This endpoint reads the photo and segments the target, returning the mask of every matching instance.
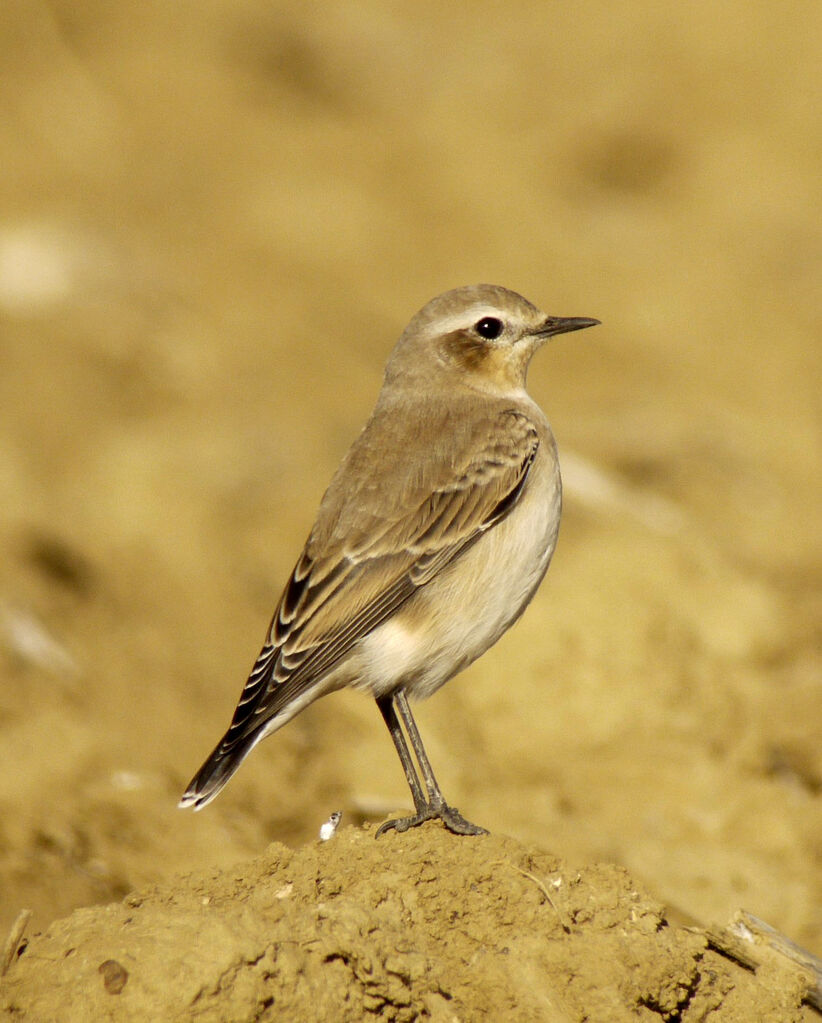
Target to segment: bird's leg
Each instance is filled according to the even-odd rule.
[[[485,829],[468,821],[459,814],[456,808],[450,806],[446,803],[435,777],[418,729],[411,712],[405,692],[401,690],[395,694],[395,701],[419,765],[429,796],[429,807],[447,826],[453,833],[473,835],[488,833]]]
[[[399,755],[414,801],[417,814],[423,814],[427,809],[427,803],[409,750],[396,714],[392,694],[377,697],[376,701]]]
[[[405,693],[401,690],[380,699],[378,703],[394,740],[414,797],[416,813],[414,817],[388,821],[378,829],[377,837],[386,830],[393,829],[403,832],[430,819],[441,819],[447,828],[455,834],[471,835],[486,834],[486,830],[464,819],[455,808],[448,806],[443,797],[424,748],[420,734],[410,710]],[[417,775],[410,760],[410,754],[396,716],[398,709],[413,749],[428,793],[428,802],[424,800]]]

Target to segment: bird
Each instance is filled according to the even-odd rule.
[[[522,615],[547,571],[556,543],[563,503],[556,444],[547,418],[526,391],[526,374],[533,355],[550,337],[598,325],[597,318],[548,316],[519,294],[498,285],[480,284],[455,288],[432,299],[413,317],[389,355],[375,408],[331,480],[304,548],[285,587],[227,731],[189,784],[178,806],[202,809],[220,792],[253,748],[317,699],[348,686],[373,696],[397,750],[414,803],[414,815],[387,819],[376,832],[402,832],[436,818],[455,835],[481,835],[487,831],[463,817],[442,795],[408,702],[428,697],[479,657]]]

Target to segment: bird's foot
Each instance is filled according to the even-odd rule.
[[[385,822],[378,828],[375,837],[379,837],[388,830],[395,830],[401,833],[418,826],[430,820],[441,820],[445,827],[454,834],[463,835],[479,835],[488,834],[487,830],[467,820],[460,815],[456,808],[448,806],[444,802],[440,805],[426,804],[418,810],[414,816],[389,820]]]
[[[467,820],[455,808],[444,804],[436,814],[443,822],[448,830],[455,834],[462,835],[479,835],[488,834],[487,830]]]

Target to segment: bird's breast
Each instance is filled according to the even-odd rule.
[[[377,696],[402,686],[411,696],[423,699],[484,653],[521,616],[545,574],[556,543],[561,509],[561,484],[554,442],[546,423],[545,433],[519,500],[507,517],[480,537],[478,541],[410,599],[399,612],[364,639],[357,655],[357,684]]]

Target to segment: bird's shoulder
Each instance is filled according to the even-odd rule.
[[[414,520],[417,511],[436,495],[477,493],[477,502],[492,508],[517,482],[534,457],[547,426],[538,408],[529,399],[488,397],[456,394],[433,401],[421,401],[403,395],[380,401],[338,469],[325,494],[307,546],[309,556],[320,556],[341,545],[352,551],[389,525]]]

